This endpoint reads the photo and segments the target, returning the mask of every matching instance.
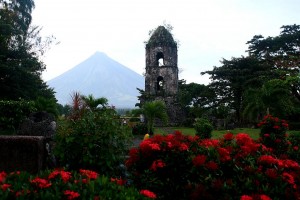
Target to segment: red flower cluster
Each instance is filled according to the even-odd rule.
[[[255,199],[260,200],[272,200],[270,197],[264,194],[260,194],[262,195],[254,195],[250,196],[246,195],[241,196],[240,200],[257,200]]]
[[[134,174],[133,181],[140,183],[139,188],[147,188],[155,192],[158,196],[162,195],[165,198],[179,198],[180,195],[184,194],[188,197],[192,193],[194,199],[206,199],[210,194],[219,199],[225,199],[230,196],[239,196],[242,200],[251,199],[262,199],[267,200],[279,195],[283,198],[291,199],[300,198],[299,186],[300,182],[300,167],[298,163],[286,157],[278,157],[268,148],[264,144],[254,140],[246,133],[240,133],[236,135],[229,133],[225,134],[222,139],[201,139],[176,133],[165,136],[157,135],[142,143],[139,147],[130,151],[130,156],[127,162],[129,171]],[[161,174],[160,168],[167,168]],[[250,195],[243,192],[251,191]],[[214,190],[214,194],[207,193]],[[262,190],[267,193],[261,194]],[[173,189],[178,187],[177,191]]]
[[[158,160],[153,161],[152,166],[151,164],[150,170],[156,171],[158,168],[162,168],[166,166],[166,164],[160,159]]]
[[[89,179],[97,179],[98,177],[98,173],[94,172],[95,171],[81,169],[79,170],[80,174],[83,174],[81,175],[85,176]]]
[[[48,179],[53,179],[57,177],[59,174],[65,184],[67,182],[68,182],[71,177],[71,173],[63,170],[57,169],[59,170],[56,170],[49,174]]]
[[[192,161],[195,167],[203,166],[205,163],[207,157],[204,155],[196,155],[198,156],[194,157]]]
[[[149,198],[156,199],[157,198],[156,194],[148,190],[141,190],[140,193],[141,194]]]
[[[114,182],[118,184],[119,185],[125,185],[126,184],[126,180],[125,180],[121,178],[117,179],[119,178],[111,178],[111,182]]]
[[[52,184],[47,180],[42,178],[36,177],[36,178],[30,181],[30,182],[40,188],[47,188],[51,186]]]
[[[79,197],[81,195],[77,192],[75,192],[70,190],[66,190],[65,192],[64,190],[64,194],[67,198],[69,200],[75,199]]]
[[[7,175],[6,172],[2,171],[0,174],[0,183],[3,183],[4,182]]]

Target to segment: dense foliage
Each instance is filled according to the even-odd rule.
[[[1,0],[0,3],[0,92],[0,99],[5,100],[17,100],[20,98],[35,101],[39,96],[49,99],[55,99],[53,90],[49,88],[41,78],[41,74],[45,67],[44,63],[40,59],[42,55],[49,46],[52,41],[50,37],[45,40],[39,36],[40,28],[38,27],[31,26],[31,13],[34,7],[34,2],[31,0],[25,1],[21,0],[13,1],[9,1]]]
[[[17,101],[4,101],[0,100],[0,130],[17,130],[19,125],[22,120],[28,116],[28,115],[36,110],[34,102],[30,101],[21,100]]]
[[[157,194],[159,199],[254,199],[271,199],[275,200],[284,199],[298,199],[300,196],[299,190],[300,184],[300,164],[292,159],[291,151],[298,151],[298,146],[289,145],[290,152],[278,155],[275,150],[278,146],[268,147],[261,143],[261,139],[257,141],[250,138],[248,134],[242,133],[235,135],[231,133],[226,134],[220,139],[201,139],[197,136],[185,136],[178,132],[177,133],[164,136],[158,135],[143,141],[138,148],[131,149],[129,158],[126,163],[135,185],[139,188],[147,188]],[[276,128],[268,131],[276,131]],[[282,129],[286,126],[282,124]],[[268,126],[267,122],[263,125]],[[271,127],[274,123],[270,122]]]
[[[123,163],[125,155],[131,144],[131,133],[128,126],[122,126],[121,122],[114,109],[107,106],[107,101],[105,98],[95,99],[91,96],[87,97],[82,96],[78,95],[74,95],[74,102],[72,115],[67,118],[61,126],[59,126],[57,132],[55,140],[56,144],[54,149],[60,165],[68,167],[70,169],[75,169],[86,168],[95,170],[103,174],[115,175],[116,171],[116,167]]]

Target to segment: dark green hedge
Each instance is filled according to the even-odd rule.
[[[12,129],[16,130],[23,119],[31,113],[35,111],[34,102],[32,101],[18,100],[20,101],[6,101],[0,100],[0,130],[11,129]]]

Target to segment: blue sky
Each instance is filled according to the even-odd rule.
[[[174,28],[172,32],[175,39],[179,41],[178,56],[178,65],[181,70],[178,78],[202,84],[209,84],[208,76],[201,76],[200,72],[213,69],[213,66],[220,66],[220,60],[245,55],[248,47],[246,44],[254,35],[273,36],[279,35],[281,25],[300,24],[300,0],[294,0],[173,0],[87,0],[83,1],[77,0],[35,0],[36,7],[33,12],[33,24],[43,27],[42,36],[54,35],[60,43],[54,46],[44,55],[43,60],[47,66],[43,76],[45,82],[65,72],[86,59],[97,51],[103,52],[117,61],[140,74],[145,71],[145,48],[144,43],[149,37],[148,32],[164,23],[171,24]]]

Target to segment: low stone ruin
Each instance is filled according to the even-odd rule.
[[[48,139],[53,138],[54,134],[55,134],[56,124],[54,116],[46,112],[38,112],[30,114],[30,116],[21,123],[17,134],[19,135],[34,136],[43,136],[47,138]]]

